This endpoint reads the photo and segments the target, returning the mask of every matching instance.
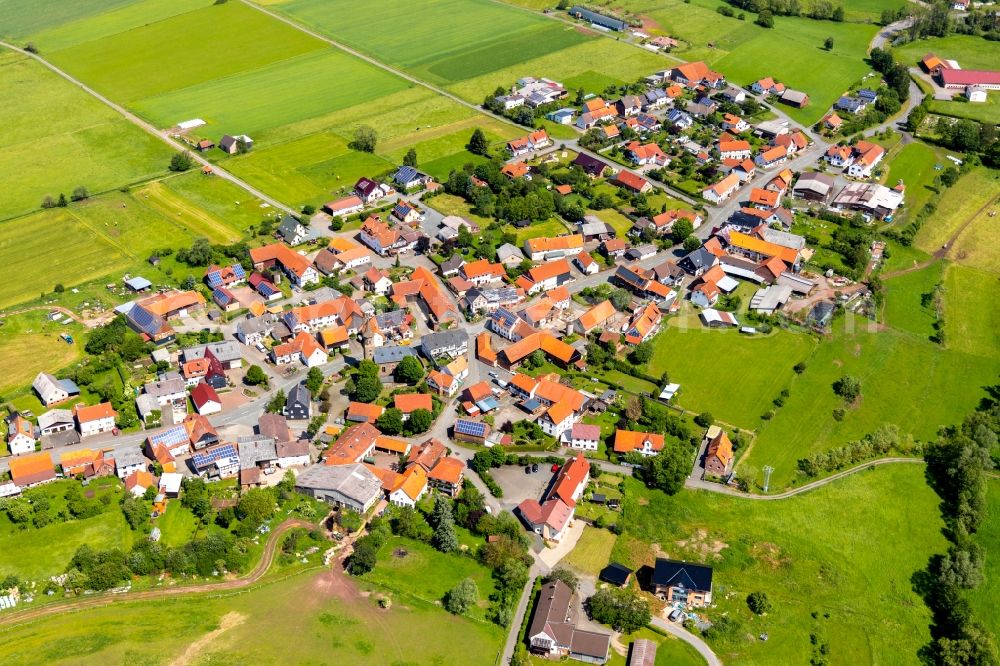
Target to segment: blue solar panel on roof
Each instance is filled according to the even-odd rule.
[[[145,333],[151,336],[155,335],[162,327],[163,323],[159,317],[140,306],[136,305],[129,312],[128,316],[135,326]]]
[[[163,444],[168,445],[185,443],[189,441],[189,436],[184,426],[175,426],[149,436],[150,442],[154,445]]]
[[[478,422],[462,420],[461,419],[456,421],[455,426],[455,432],[472,436],[477,436],[482,437],[485,433],[486,424]]]
[[[245,279],[246,275],[243,266],[240,264],[234,264],[232,267],[235,277],[239,279]]]
[[[209,466],[222,459],[237,456],[236,447],[232,444],[225,444],[194,455],[192,460],[193,464],[196,468],[200,468]]]
[[[268,297],[278,292],[276,289],[271,287],[269,283],[262,282],[258,287],[258,290],[263,296]]]
[[[209,287],[213,288],[213,289],[223,284],[222,276],[220,271],[212,271],[207,274],[207,279]]]

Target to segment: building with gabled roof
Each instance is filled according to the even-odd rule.
[[[612,635],[578,629],[576,625],[579,602],[573,590],[559,579],[544,585],[539,594],[538,601],[527,632],[530,651],[535,654],[542,654],[552,657],[567,656],[571,658],[589,663],[603,664],[607,661]]]
[[[593,306],[581,315],[574,323],[574,329],[579,333],[585,335],[597,328],[605,325],[607,321],[615,315],[614,305],[607,299]]]
[[[645,456],[654,456],[664,448],[665,440],[662,434],[633,431],[617,429],[615,433],[613,449],[617,453],[623,454],[635,451]]]
[[[319,274],[307,257],[293,250],[283,243],[274,243],[258,248],[251,248],[250,254],[254,269],[260,271],[268,268],[279,267],[296,286],[303,287],[308,284],[319,284]]]
[[[13,457],[9,460],[9,469],[11,476],[11,480],[17,487],[22,489],[42,484],[57,479],[51,455],[46,451],[29,455]]]
[[[678,603],[687,608],[698,608],[712,605],[712,568],[708,566],[663,558],[657,558],[654,569],[651,582],[654,594],[666,599],[668,604]]]

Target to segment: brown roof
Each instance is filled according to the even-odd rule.
[[[327,465],[339,465],[359,462],[375,444],[381,434],[379,430],[369,423],[360,423],[353,425],[343,432],[337,440],[324,454],[324,460]]]

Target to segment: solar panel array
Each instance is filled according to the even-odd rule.
[[[454,432],[457,434],[461,434],[478,437],[482,437],[485,436],[486,428],[486,424],[481,422],[472,421],[468,420],[458,419],[454,426]]]
[[[268,298],[275,294],[280,292],[268,282],[262,282],[258,285],[257,289],[260,294],[266,298]]]
[[[189,442],[189,436],[185,427],[182,425],[180,426],[174,426],[165,430],[150,435],[148,439],[152,445],[161,445],[171,446]]]
[[[207,281],[210,288],[215,288],[224,285],[224,280],[222,276],[222,269],[209,272],[206,276]],[[244,280],[246,277],[242,264],[235,264],[228,268],[232,271],[235,280]]]
[[[220,287],[213,290],[213,298],[218,302],[228,304],[232,299],[232,293],[225,289]]]
[[[192,463],[196,469],[208,467],[222,459],[234,457],[237,457],[237,449],[235,445],[231,443],[227,443],[203,451],[194,455],[192,459]]]
[[[164,322],[159,316],[136,304],[128,313],[128,317],[138,329],[150,336],[154,336],[162,329]]]

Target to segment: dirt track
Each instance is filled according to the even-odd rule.
[[[105,593],[77,598],[0,616],[0,627],[22,624],[40,619],[54,614],[107,606],[117,603],[146,600],[167,597],[237,589],[246,587],[260,580],[271,566],[281,536],[292,528],[301,527],[311,529],[317,526],[313,523],[296,519],[289,519],[282,523],[269,535],[261,558],[256,567],[246,575],[235,579],[220,582],[145,591],[134,593],[117,594]]]

